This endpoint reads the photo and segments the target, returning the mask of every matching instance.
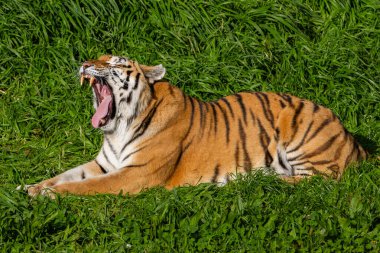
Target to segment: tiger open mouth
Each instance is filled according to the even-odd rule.
[[[82,74],[80,82],[83,84],[85,80],[89,80],[89,83],[93,90],[95,98],[96,104],[96,111],[91,120],[92,124],[94,128],[98,128],[106,125],[113,116],[115,111],[114,106],[114,99],[112,89],[102,77],[93,76],[86,74]]]

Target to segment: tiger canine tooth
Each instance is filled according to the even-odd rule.
[[[92,85],[95,81],[95,77],[92,76],[90,79],[90,83],[89,81],[90,85],[91,87]]]
[[[80,83],[82,86],[85,78],[85,76],[84,75],[81,75],[80,79]]]

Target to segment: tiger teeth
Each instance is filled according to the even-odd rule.
[[[92,86],[92,85],[95,81],[95,77],[92,76],[90,79],[89,84],[90,82],[90,86]]]
[[[83,85],[85,78],[85,76],[83,75],[81,75],[80,82],[81,85]]]

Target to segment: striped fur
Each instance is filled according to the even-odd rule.
[[[112,88],[114,112],[105,125],[101,127],[104,133],[104,144],[95,160],[28,188],[29,195],[46,194],[51,192],[81,194],[110,193],[137,193],[143,189],[156,186],[163,186],[169,189],[178,186],[210,182],[224,184],[230,180],[232,174],[244,173],[256,168],[269,167],[286,180],[297,181],[301,178],[314,175],[321,175],[338,179],[349,164],[366,158],[366,153],[363,149],[346,130],[336,116],[328,109],[312,102],[289,95],[263,92],[244,92],[222,98],[213,102],[204,102],[186,95],[178,88],[160,80],[166,71],[161,65],[152,67],[144,66],[122,57],[110,56],[102,56],[97,60],[85,62],[80,72],[100,79]],[[95,109],[98,102],[94,99]]]

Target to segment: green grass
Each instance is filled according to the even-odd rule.
[[[375,0],[351,1],[325,0],[285,1],[267,0],[249,1],[126,1],[122,4],[115,1],[87,0],[47,1],[7,0],[0,3],[0,250],[4,252],[34,251],[139,252],[264,252],[371,252],[380,252],[380,162],[375,158],[380,152],[380,2]],[[43,198],[30,199],[25,193],[15,191],[16,185],[38,182],[93,158],[101,146],[101,133],[91,127],[92,102],[90,89],[80,87],[77,73],[81,62],[106,53],[125,55],[144,64],[163,64],[167,69],[166,78],[189,94],[205,100],[210,100],[244,90],[287,92],[316,102],[332,109],[347,127],[372,154],[372,158],[355,168],[350,168],[340,182],[314,178],[295,186],[284,183],[273,176],[253,174],[220,188],[213,185],[180,188],[169,191],[160,188],[147,191],[135,197],[102,195],[91,197],[70,196],[53,201]]]

